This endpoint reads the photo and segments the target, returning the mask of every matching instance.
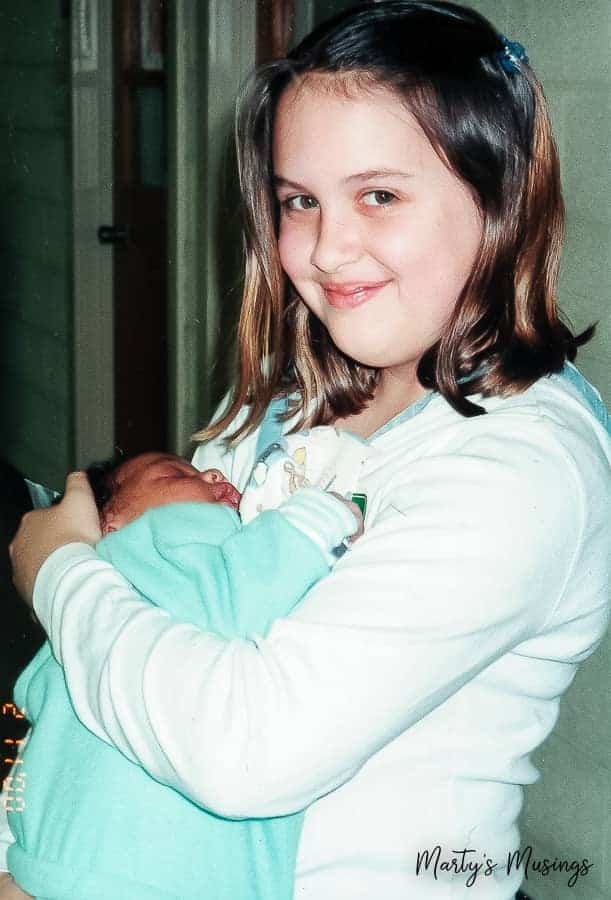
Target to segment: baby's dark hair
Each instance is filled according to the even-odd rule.
[[[105,505],[111,498],[114,490],[114,481],[113,476],[117,469],[126,461],[128,457],[116,453],[114,456],[104,461],[91,463],[85,470],[85,473],[92,491],[97,509],[101,511]],[[58,504],[63,498],[63,492],[53,500],[52,506]]]
[[[93,493],[97,509],[100,511],[111,498],[114,490],[114,474],[119,467],[126,461],[126,457],[119,455],[116,455],[104,461],[91,463],[85,470],[89,483]]]

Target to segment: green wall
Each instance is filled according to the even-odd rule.
[[[583,3],[572,0],[471,0],[468,4],[488,17],[506,34],[525,45],[532,64],[541,80],[548,99],[560,156],[567,215],[567,237],[561,270],[560,305],[578,331],[594,321],[599,323],[596,338],[580,351],[577,363],[601,391],[607,404],[611,406],[611,368],[608,361],[611,348],[611,317],[609,313],[610,278],[609,255],[611,244],[611,181],[609,163],[611,156],[611,4],[608,0],[589,0]]]
[[[57,487],[71,463],[71,230],[69,22],[62,14],[62,3],[24,0],[18,4],[3,3],[0,8],[0,143],[4,151],[0,156],[0,383],[0,421],[3,425],[1,454],[31,478]]]

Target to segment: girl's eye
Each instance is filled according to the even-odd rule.
[[[372,190],[363,195],[363,200],[366,206],[387,206],[397,199],[393,193],[385,190]]]
[[[288,211],[304,211],[316,208],[318,205],[317,201],[312,197],[307,195],[298,195],[287,198],[281,202],[281,206]]]

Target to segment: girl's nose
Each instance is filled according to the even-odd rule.
[[[222,482],[226,480],[224,475],[217,469],[208,469],[201,472],[201,476],[202,480],[210,484]]]
[[[357,261],[362,253],[355,225],[348,217],[342,220],[321,214],[319,221],[319,229],[311,256],[311,263],[320,271],[326,274],[331,274],[347,264]]]

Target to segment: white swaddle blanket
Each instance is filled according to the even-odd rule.
[[[371,446],[356,436],[329,426],[320,426],[283,436],[267,447],[256,463],[243,493],[239,511],[243,522],[247,523],[265,509],[275,508],[301,487],[318,487],[336,492],[342,496],[348,496],[356,491],[363,463],[374,452]]]

